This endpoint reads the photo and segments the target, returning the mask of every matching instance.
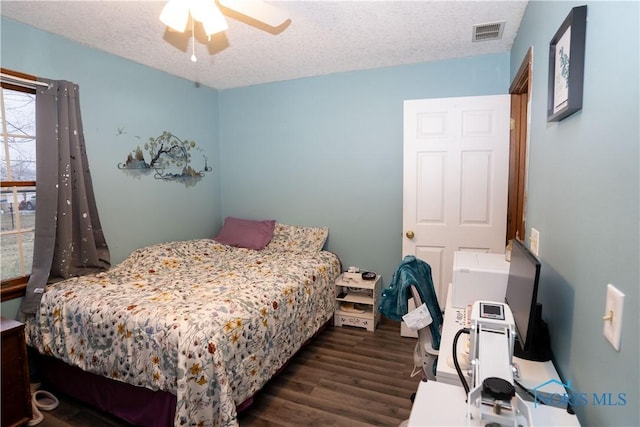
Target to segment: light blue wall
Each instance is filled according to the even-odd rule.
[[[220,91],[222,202],[224,215],[252,218],[272,218],[285,223],[330,227],[328,249],[338,254],[345,266],[354,265],[381,273],[386,285],[401,259],[402,221],[402,204],[403,100],[409,99],[501,94],[509,92],[509,57],[507,53],[479,57],[333,75]]]
[[[119,262],[134,249],[156,242],[211,236],[221,223],[218,121],[218,92],[212,88],[196,87],[194,83],[69,41],[15,22],[2,17],[1,24],[1,55],[2,67],[52,79],[69,80],[79,85],[82,116],[88,155],[100,218],[111,253],[112,264]],[[155,180],[152,175],[134,176],[117,169],[117,164],[125,161],[127,154],[166,129],[180,138],[194,140],[207,156],[214,171],[208,174],[194,186],[188,187],[180,183]],[[16,303],[2,304],[2,314],[12,317],[16,310]],[[203,166],[199,154],[192,150],[194,168]],[[126,134],[118,135],[118,128],[123,129]]]
[[[639,99],[639,2],[588,2],[583,109],[560,123],[546,123],[548,56],[549,42],[571,9],[586,2],[534,2],[529,3],[511,55],[511,75],[515,75],[528,48],[533,46],[533,81],[532,86],[527,224],[540,230],[540,257],[542,262],[541,299],[544,317],[549,323],[555,360],[562,375],[578,392],[589,393],[589,404],[576,407],[582,426],[638,426],[639,414],[639,294],[639,208],[640,204],[639,171]],[[615,352],[602,335],[606,283],[612,283],[626,294],[621,350]],[[616,403],[618,393],[626,393],[626,406],[593,405],[592,394],[612,392]]]

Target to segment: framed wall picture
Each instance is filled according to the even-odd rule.
[[[550,42],[549,53],[548,97],[547,116],[547,122],[559,121],[582,109],[585,49],[587,5],[573,8],[564,21]]]

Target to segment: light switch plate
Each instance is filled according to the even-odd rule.
[[[538,230],[532,227],[531,229],[530,242],[530,249],[531,251],[536,257],[539,256],[540,235]]]
[[[611,284],[607,284],[604,320],[604,328],[603,333],[606,338],[618,352],[620,348],[621,332],[623,316],[624,294]],[[610,316],[610,319],[605,319]]]

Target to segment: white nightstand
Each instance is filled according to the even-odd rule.
[[[345,278],[343,274],[335,281],[336,301],[336,309],[334,317],[334,322],[336,326],[349,325],[364,328],[370,331],[374,331],[376,326],[379,322],[380,318],[378,307],[381,290],[381,285],[382,279],[381,275],[377,275],[374,280],[369,280]],[[364,312],[360,313],[341,309],[341,303],[346,303],[355,304],[357,308],[364,309]]]

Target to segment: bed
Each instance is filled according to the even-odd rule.
[[[238,406],[249,399],[318,331],[332,318],[335,301],[334,280],[340,273],[341,266],[337,255],[322,249],[328,232],[326,228],[302,227],[273,223],[269,243],[257,250],[250,244],[222,238],[228,222],[228,217],[218,238],[162,243],[136,250],[120,264],[106,272],[67,280],[47,287],[36,316],[26,319],[28,345],[48,359],[55,359],[74,370],[86,372],[96,380],[169,398],[175,408],[154,408],[150,399],[143,399],[152,413],[154,425],[236,426]],[[127,419],[125,414],[115,412],[129,422],[148,425],[152,420]],[[95,387],[100,393],[108,389],[100,383]],[[103,401],[118,397],[105,395]]]

